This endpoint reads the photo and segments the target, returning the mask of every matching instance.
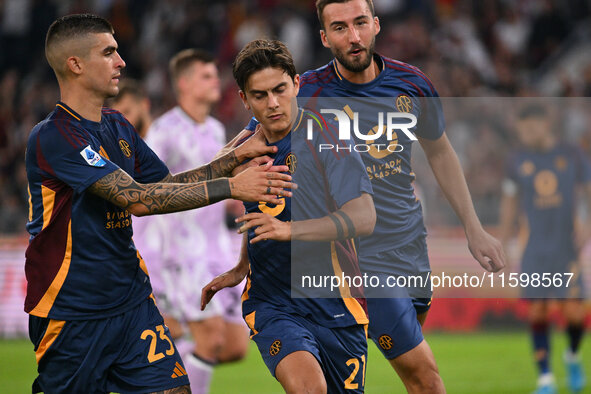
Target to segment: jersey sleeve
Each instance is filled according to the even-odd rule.
[[[92,145],[86,131],[69,122],[47,123],[39,132],[36,142],[37,161],[41,170],[53,175],[73,189],[76,193],[81,193],[96,181],[118,169],[118,166],[99,154],[101,147]]]
[[[253,116],[245,128],[246,130],[255,132],[257,126],[259,123],[257,119]]]
[[[135,136],[135,170],[134,179],[141,183],[151,183],[160,181],[169,174],[169,170],[162,160],[158,156],[136,133]]]
[[[416,134],[420,137],[431,140],[437,140],[442,136],[445,130],[445,122],[441,100],[437,92],[431,85],[429,89],[425,89],[426,97],[421,97],[421,111],[417,123]]]
[[[354,151],[342,150],[338,151],[334,150],[325,150],[319,151],[318,147],[323,143],[323,138],[322,134],[331,133],[336,134],[337,127],[331,123],[326,123],[327,129],[320,133],[316,133],[315,144],[321,162],[326,175],[330,195],[334,200],[339,208],[349,201],[359,197],[364,193],[373,194],[372,186],[359,153]],[[353,142],[349,140],[343,140],[338,143],[344,147],[348,147],[355,146]]]

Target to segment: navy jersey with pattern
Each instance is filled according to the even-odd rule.
[[[28,139],[26,162],[30,199],[30,211],[27,226],[31,238],[26,253],[27,292],[24,311],[36,316],[62,320],[100,318],[114,315],[134,307],[151,294],[151,287],[145,266],[132,241],[131,213],[85,190],[106,175],[120,168],[141,183],[157,182],[168,174],[167,167],[140,138],[131,124],[117,111],[103,107],[101,122],[94,122],[83,118],[61,101],[46,118],[34,127]]]
[[[354,111],[359,114],[359,131],[364,134],[377,131],[379,112],[402,112],[411,113],[417,117],[417,125],[409,130],[417,136],[433,140],[437,139],[444,133],[444,119],[438,94],[428,78],[418,68],[375,54],[375,60],[382,70],[373,81],[363,84],[352,83],[343,78],[338,71],[334,60],[321,68],[304,73],[301,78],[299,98],[308,103],[315,102],[309,98],[316,98],[319,108],[332,108],[345,111],[351,118]],[[360,242],[359,256],[368,256],[403,246],[424,232],[421,204],[415,195],[413,184],[415,176],[411,168],[411,146],[413,141],[400,130],[395,130],[390,141],[385,133],[375,141],[365,141],[352,134],[356,144],[369,144],[369,152],[362,151],[361,156],[373,186],[377,220],[374,232],[371,236],[362,238]],[[308,106],[301,101],[300,105]],[[391,150],[386,149],[392,144]]]
[[[539,256],[557,255],[573,259],[576,255],[574,240],[574,220],[576,206],[575,202],[577,185],[591,183],[591,165],[581,150],[576,147],[561,143],[547,152],[536,152],[528,150],[521,150],[514,153],[509,159],[507,172],[510,179],[516,183],[521,207],[525,213],[529,235],[528,240],[524,254],[524,258]]]
[[[338,289],[326,298],[313,298],[312,290],[298,287],[298,277],[292,288],[292,274],[333,275],[343,272],[347,275],[360,275],[356,253],[351,240],[327,242],[283,242],[268,240],[248,245],[250,271],[243,299],[243,314],[248,323],[261,302],[278,306],[287,312],[304,316],[321,325],[329,327],[342,327],[367,323],[363,301],[353,297],[362,296],[360,289]],[[278,147],[278,152],[273,155],[274,163],[288,165],[294,181],[298,186],[291,198],[284,198],[286,204],[244,203],[247,213],[260,212],[267,213],[282,221],[297,221],[323,217],[335,211],[348,201],[372,192],[371,185],[359,155],[354,152],[318,152],[317,146],[330,137],[331,132],[324,120],[316,114],[300,110],[295,126],[287,136],[273,144]],[[314,130],[311,141],[307,139],[308,120],[312,120]],[[248,232],[249,241],[254,237],[254,229]],[[306,264],[292,268],[291,264]]]

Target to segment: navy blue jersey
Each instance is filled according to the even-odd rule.
[[[575,198],[577,185],[591,182],[591,165],[580,149],[566,144],[560,144],[547,152],[537,152],[526,150],[517,151],[509,158],[507,173],[509,179],[515,182],[519,195],[520,204],[526,216],[529,236],[526,248],[524,252],[524,258],[539,256],[558,255],[570,260],[576,256],[574,237]]]
[[[300,288],[297,277],[292,288],[292,274],[327,275],[359,275],[358,262],[352,241],[314,242],[282,242],[268,240],[248,245],[250,268],[246,291],[243,296],[243,314],[247,322],[253,322],[258,304],[262,302],[280,307],[287,313],[296,313],[326,327],[342,327],[367,323],[365,312],[353,289],[345,288],[337,289],[335,294],[323,295],[330,298],[313,298],[313,289]],[[371,185],[359,155],[353,152],[318,151],[317,146],[330,138],[331,132],[322,118],[312,113],[300,110],[297,121],[291,132],[281,140],[272,144],[278,147],[278,152],[272,156],[276,165],[288,165],[294,181],[298,186],[291,198],[284,198],[285,204],[277,205],[262,203],[244,203],[247,213],[260,212],[266,213],[282,221],[297,221],[323,217],[335,211],[348,201],[372,192]],[[312,122],[314,131],[309,141],[307,135],[308,119]],[[255,236],[252,228],[248,233],[249,240]]]
[[[35,316],[66,320],[108,317],[122,312],[142,302],[151,292],[150,282],[143,262],[132,241],[131,213],[86,191],[88,187],[106,175],[120,168],[141,183],[157,182],[168,174],[168,169],[139,137],[129,122],[117,111],[103,108],[101,122],[93,122],[83,118],[63,103],[58,103],[54,111],[33,128],[28,140],[26,162],[30,199],[30,211],[27,229],[31,236],[26,255],[27,296],[25,302],[25,311]]]
[[[375,60],[381,69],[380,74],[371,82],[363,84],[351,83],[341,76],[334,60],[319,69],[308,71],[302,75],[298,97],[311,103],[310,98],[316,98],[318,107],[323,108],[331,106],[336,109],[343,110],[351,117],[355,111],[360,115],[358,121],[360,132],[367,135],[378,128],[379,113],[395,112],[415,114],[418,124],[409,130],[419,137],[436,140],[444,133],[444,122],[441,105],[436,90],[426,76],[415,67],[375,54]],[[424,232],[421,204],[415,195],[413,184],[415,176],[411,168],[411,146],[413,141],[400,130],[395,130],[390,141],[385,133],[375,141],[365,141],[352,134],[356,144],[367,144],[370,148],[367,152],[360,150],[368,175],[372,182],[377,219],[374,232],[371,236],[361,238],[359,256],[368,256],[400,247],[415,239]]]

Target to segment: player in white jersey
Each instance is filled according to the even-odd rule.
[[[241,314],[240,301],[241,287],[225,289],[215,304],[210,304],[205,311],[200,311],[200,293],[203,286],[216,276],[228,270],[235,265],[237,255],[231,245],[237,241],[225,225],[225,205],[220,204],[204,209],[159,217],[148,217],[134,220],[134,241],[149,265],[154,293],[173,337],[178,338],[183,336],[185,326],[192,336],[194,345],[182,355],[182,341],[177,341],[189,376],[193,393],[204,393],[208,391],[213,366],[219,362],[232,361],[243,358],[247,350],[248,336]],[[211,160],[225,144],[225,131],[223,125],[210,115],[211,107],[220,100],[220,89],[217,69],[212,56],[199,50],[189,49],[180,52],[170,60],[170,74],[177,98],[178,105],[155,120],[147,133],[146,142],[159,156],[173,173]]]

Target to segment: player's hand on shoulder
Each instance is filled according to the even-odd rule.
[[[227,287],[233,287],[241,283],[248,273],[248,264],[243,265],[239,264],[237,266],[230,270],[217,276],[202,288],[201,299],[201,310],[204,310],[215,294],[220,290]],[[246,267],[246,270],[245,270],[241,267]]]
[[[251,244],[266,240],[287,241],[291,241],[291,222],[284,222],[266,213],[250,213],[236,219],[236,223],[242,223],[239,229],[239,233],[243,233],[254,227],[255,237],[250,240]]]
[[[493,272],[497,272],[504,268],[506,264],[506,257],[501,242],[481,228],[479,230],[471,232],[467,232],[468,245],[469,249],[473,256],[486,271]]]
[[[277,150],[277,146],[271,146],[267,145],[265,137],[263,132],[262,125],[258,124],[254,134],[243,143],[237,147],[236,147],[235,151],[237,158],[253,158],[266,155],[275,153]]]
[[[254,202],[262,201],[277,204],[281,204],[285,202],[279,197],[291,197],[292,193],[288,189],[295,189],[296,185],[291,182],[291,176],[283,173],[288,171],[288,166],[273,166],[271,161],[263,165],[248,168],[234,177],[229,179],[232,198],[243,201]]]

